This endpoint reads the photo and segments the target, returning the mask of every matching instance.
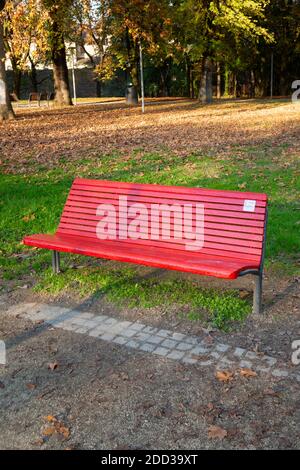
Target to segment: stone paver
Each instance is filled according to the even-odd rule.
[[[172,360],[177,360],[189,365],[197,364],[202,367],[209,367],[213,366],[217,369],[249,368],[259,373],[268,374],[282,380],[289,377],[300,382],[300,370],[273,357],[226,344],[217,342],[206,344],[203,338],[196,336],[188,336],[181,333],[149,326],[138,322],[132,322],[103,315],[97,315],[87,312],[43,304],[20,304],[10,308],[7,313],[14,316],[19,315],[34,322],[42,320],[53,327],[71,331],[77,334],[87,335],[95,338],[139,351],[160,356]]]

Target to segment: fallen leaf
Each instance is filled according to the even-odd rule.
[[[269,396],[275,397],[279,397],[279,394],[275,391],[272,389],[266,389],[263,391],[264,395]]]
[[[58,365],[58,363],[56,362],[52,363],[49,363],[48,368],[53,371],[56,369],[57,369]]]
[[[65,439],[68,439],[70,436],[70,428],[66,427],[64,423],[58,420],[55,416],[51,415],[48,415],[43,418],[49,425],[44,428],[43,433],[44,436],[52,436],[53,434],[57,434],[61,436]]]
[[[52,423],[56,423],[57,421],[57,420],[54,416],[50,415],[48,415],[43,418],[48,422]]]
[[[127,373],[123,372],[120,373],[120,378],[125,381],[129,380],[129,377]]]
[[[208,437],[211,439],[218,439],[223,440],[227,435],[228,434],[226,430],[220,427],[215,425],[211,425],[208,430]]]
[[[30,215],[25,216],[21,219],[25,222],[28,222],[33,220],[35,219],[35,215],[34,214],[30,214]]]
[[[244,289],[241,289],[239,292],[239,297],[242,299],[244,299],[250,296],[250,292]]]
[[[208,403],[207,408],[208,412],[210,412],[214,410],[214,406],[213,403]]]
[[[240,370],[240,375],[247,378],[256,377],[257,375],[258,374],[254,371],[248,368],[244,368]]]
[[[217,371],[216,373],[216,377],[219,381],[224,382],[228,382],[232,380],[234,375],[233,372],[224,370],[222,371]]]
[[[38,439],[31,444],[38,446],[42,446],[45,442],[44,439],[40,438],[41,439]]]
[[[55,427],[51,426],[46,427],[43,431],[43,435],[46,436],[52,436],[56,431]]]
[[[69,438],[70,434],[70,429],[65,426],[61,425],[60,426],[56,428],[57,432],[62,435],[65,439]]]
[[[26,386],[29,390],[34,390],[36,388],[36,384],[31,383],[27,383]]]

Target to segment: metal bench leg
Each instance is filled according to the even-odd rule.
[[[52,268],[54,273],[56,274],[60,273],[60,253],[58,251],[54,250],[53,249],[52,256]]]
[[[262,289],[263,277],[263,273],[261,272],[257,275],[256,275],[254,292],[253,299],[253,313],[256,314],[260,314],[262,310]]]

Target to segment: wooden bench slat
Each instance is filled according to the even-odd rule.
[[[265,221],[265,214],[261,214],[249,212],[236,212],[224,210],[212,209],[207,208],[205,204],[204,208],[207,215],[215,215],[226,218],[227,217],[232,217],[238,219],[244,219],[261,221]],[[115,199],[108,199],[94,198],[92,197],[87,200],[83,200],[78,196],[71,195],[68,199],[68,203],[76,206],[80,204],[81,207],[88,207],[92,208],[96,210],[100,204],[109,204],[113,205],[118,208],[118,201]],[[139,202],[143,203],[148,210],[151,210],[151,204],[144,201]]]
[[[249,246],[259,248],[261,249],[262,243],[262,237],[256,237],[259,239],[254,239],[248,235],[247,237],[237,236],[232,236],[235,232],[226,232],[209,230],[206,228],[204,228],[204,236],[207,241],[219,241],[221,236],[224,243],[236,245],[241,246]],[[66,228],[71,227],[77,227],[79,228],[83,226],[82,221],[75,218],[66,217],[62,217],[60,223],[60,228],[64,227]],[[140,233],[146,234],[150,234],[153,227],[161,233],[161,225],[158,221],[156,224],[152,223],[150,227],[148,223],[148,228],[141,227]],[[85,227],[91,227],[91,231],[95,232],[97,223],[101,220],[99,217],[97,221],[87,220],[84,224]],[[182,232],[186,239],[188,235],[195,235],[195,227],[186,227]],[[170,231],[172,235],[177,228],[177,227],[174,223],[170,223]],[[125,230],[128,226],[125,224],[119,223],[118,226]],[[105,219],[108,221],[113,222],[113,219]]]
[[[191,202],[186,199],[177,199],[163,198],[161,197],[157,198],[141,195],[130,195],[126,195],[128,203],[138,203],[161,204],[176,205]],[[238,212],[243,212],[243,201],[227,204],[227,201],[218,202],[210,198],[202,199],[198,198],[193,200],[193,203],[203,203],[207,209],[217,209]],[[84,202],[89,202],[89,200],[99,200],[99,203],[104,203],[108,201],[118,200],[113,193],[108,193],[86,192],[73,189],[70,193],[70,197],[75,197]],[[260,207],[256,206],[255,213],[261,214],[265,214],[265,207]],[[123,194],[119,193],[118,196]]]
[[[131,189],[148,189],[151,191],[160,191],[172,193],[194,194],[210,195],[214,195],[225,198],[230,197],[235,197],[238,199],[254,199],[263,201],[267,201],[267,195],[262,193],[246,192],[226,190],[212,190],[212,189],[178,186],[172,186],[153,184],[146,184],[132,183],[120,182],[105,180],[97,180],[81,178],[76,178],[73,183],[74,188],[78,185],[84,185],[87,187],[94,186],[99,187],[120,188],[128,191]]]
[[[129,197],[139,196],[139,198],[144,197],[149,197],[157,199],[159,198],[170,199],[172,203],[176,202],[177,200],[191,202],[197,202],[216,203],[231,205],[241,205],[246,198],[229,197],[224,195],[224,192],[221,191],[222,196],[199,194],[186,194],[178,192],[173,193],[162,191],[152,191],[139,188],[133,188],[125,194]],[[84,196],[87,194],[96,196],[100,194],[103,197],[111,197],[111,195],[124,195],[124,189],[109,187],[101,187],[93,186],[91,187],[78,184],[72,187],[72,193],[80,194]],[[268,201],[257,198],[257,207],[265,208]]]
[[[233,225],[228,225],[227,228],[218,229],[218,225],[206,223],[204,228],[205,234],[210,235],[216,235],[221,236],[227,238],[234,238],[244,240],[254,241],[259,242],[263,242],[263,236],[260,234],[256,235],[256,234],[241,231],[239,232],[235,231]],[[61,218],[61,222],[69,223],[92,225],[96,222],[100,222],[101,217],[93,215],[87,214],[75,213],[75,215],[71,212],[65,211]],[[189,228],[195,230],[195,224],[185,223],[185,232],[189,234]],[[106,217],[107,222],[113,222],[113,217]],[[170,224],[171,230],[173,230],[174,224],[172,219]],[[152,224],[151,222],[151,226],[160,227],[160,223]],[[147,221],[147,218],[141,216],[141,220]],[[133,218],[128,218],[129,222]],[[245,227],[240,227],[242,228],[246,230]]]
[[[244,225],[236,225],[236,223],[228,224],[222,222],[219,218],[206,216],[205,221],[206,221],[205,226],[209,228],[214,228],[226,231],[233,231],[238,234],[239,233],[244,233],[249,234],[250,237],[253,234],[260,234],[261,240],[263,237],[261,228],[265,225],[263,222],[257,223],[257,226],[253,226],[252,220],[249,226],[249,221],[238,222]],[[86,220],[100,220],[95,214],[95,210],[90,208],[71,206],[67,203],[64,210],[63,216],[67,217],[71,216],[76,217]],[[237,222],[233,220],[235,219],[230,219],[233,222]]]
[[[230,224],[234,227],[242,227],[247,226],[251,227],[258,228],[259,233],[263,233],[264,221],[261,221],[246,219],[227,218],[222,219],[216,216],[205,215],[205,220],[210,222],[214,222],[221,225],[225,223],[226,225]],[[95,214],[95,210],[98,206],[98,205],[86,203],[80,203],[80,207],[76,206],[76,202],[68,201],[65,207],[65,211],[66,210],[74,209],[86,213],[87,209],[92,209],[92,213]]]
[[[214,255],[226,253],[226,256],[239,259],[248,259],[259,260],[261,255],[261,250],[244,247],[238,247],[230,245],[206,242],[201,250],[201,253],[209,253]],[[96,242],[99,242],[98,238],[94,236],[93,232],[83,228],[81,230],[70,228],[61,227],[57,234],[67,234],[75,236],[79,239],[85,237],[90,238]],[[174,250],[184,251],[185,244],[179,241],[180,242],[159,241],[151,240],[151,246],[159,248],[171,248]],[[145,240],[140,239],[136,240],[127,239],[125,243],[132,244],[139,244],[142,250],[150,244],[145,244]],[[195,252],[193,251],[185,251],[188,257],[193,257]],[[114,242],[118,245],[119,240]]]
[[[209,253],[204,253],[197,257],[187,258],[186,252],[173,252],[169,249],[165,250],[148,247],[141,251],[139,246],[131,244],[127,242],[117,244],[113,242],[106,241],[101,243],[90,241],[85,241],[85,246],[79,246],[78,237],[54,235],[35,235],[33,236],[25,237],[24,241],[27,245],[36,246],[43,248],[93,256],[107,259],[111,259],[156,267],[163,267],[169,269],[228,279],[235,279],[242,269],[258,269],[259,265],[259,261],[247,260],[238,260],[220,256],[214,257]]]

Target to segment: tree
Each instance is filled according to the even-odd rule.
[[[47,59],[47,39],[45,25],[47,18],[47,14],[43,9],[39,7],[37,0],[6,0],[5,8],[3,13],[4,23],[4,42],[7,55],[11,62],[13,70],[13,93],[19,97],[21,76],[22,72],[30,68],[34,91],[37,91],[36,64],[45,62]]]
[[[200,79],[199,98],[202,103],[208,103],[212,101],[212,74],[213,62],[216,56],[226,53],[226,44],[229,42],[236,44],[240,42],[244,37],[252,41],[261,39],[271,42],[273,37],[264,26],[265,13],[265,9],[270,0],[183,0],[179,8],[181,12],[182,24],[184,24],[185,38],[185,46],[189,53],[193,61],[197,61],[200,65]]]
[[[51,58],[53,66],[54,88],[55,92],[55,103],[59,106],[67,106],[72,105],[66,56],[65,37],[69,29],[70,21],[70,9],[72,4],[72,0],[42,0],[44,6],[49,16],[46,26],[48,35],[48,41]]]
[[[160,55],[162,44],[166,39],[164,38],[169,20],[168,12],[169,14],[170,2],[167,0],[150,0],[146,1],[140,0],[131,0],[130,2],[125,0],[116,0],[111,3],[111,28],[112,34],[110,38],[109,55],[112,65],[116,68],[120,68],[126,71],[127,81],[134,87],[136,97],[138,96],[139,80],[139,48],[142,42],[144,53],[151,57],[156,57],[160,62],[164,54]]]
[[[5,0],[0,0],[0,122],[8,119],[12,119],[15,117],[10,100],[8,90],[6,77],[5,62],[5,57],[6,59],[5,53],[3,33],[3,22],[2,13],[5,6]]]
[[[287,96],[291,93],[291,85],[293,81],[299,78],[300,70],[300,0],[273,0],[266,8],[267,28],[274,33],[274,44],[271,46],[264,43],[259,44],[253,67],[255,75],[257,93],[260,95],[269,93],[270,89],[270,70],[271,56],[273,53],[274,61],[274,88],[275,94]]]
[[[102,81],[109,79],[114,75],[115,69],[109,55],[109,38],[111,34],[111,6],[112,0],[102,0],[98,2],[94,0],[73,0],[72,15],[74,19],[71,35],[72,41],[76,43],[86,54],[96,74],[97,80],[97,96],[101,96],[101,87]],[[92,45],[95,53],[91,53],[87,46]]]

